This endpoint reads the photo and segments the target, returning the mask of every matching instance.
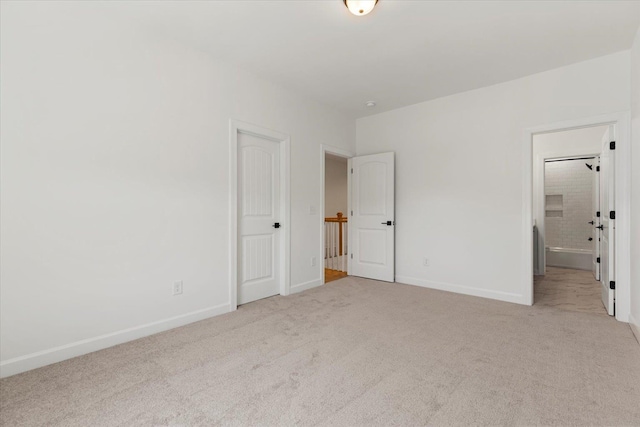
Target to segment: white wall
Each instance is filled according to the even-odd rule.
[[[631,276],[630,321],[638,339],[640,342],[640,227],[640,28],[636,34],[631,53],[631,105],[632,127],[632,179],[631,232]]]
[[[516,302],[526,303],[521,267],[524,255],[523,228],[523,135],[525,129],[540,125],[628,110],[630,85],[629,51],[615,54],[505,83],[426,102],[357,120],[356,147],[358,155],[389,151],[396,151],[396,281]],[[422,263],[422,257],[429,257],[430,265],[426,268]]]
[[[210,56],[119,22],[112,17],[91,15],[84,3],[2,2],[1,41],[2,78],[1,85],[1,182],[1,361],[3,376],[228,310],[229,118],[235,118],[291,135],[291,278],[293,290],[320,284],[318,267],[310,267],[310,257],[319,255],[318,215],[309,215],[309,205],[320,206],[320,143],[354,151],[355,124],[341,114],[242,71],[216,63]],[[172,297],[171,288],[174,280],[184,280],[184,295]]]
[[[565,156],[580,155],[583,153],[589,153],[593,154],[602,152],[602,139],[605,133],[608,129],[608,126],[593,126],[591,127],[534,135],[533,140],[533,154],[534,158],[539,155],[545,156],[555,156],[560,157]]]
[[[338,212],[342,212],[346,217],[348,204],[348,191],[347,184],[348,180],[347,171],[347,158],[338,158],[333,156],[327,155],[325,159],[325,217],[335,217]]]

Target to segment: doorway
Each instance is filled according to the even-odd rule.
[[[289,148],[289,136],[251,124],[230,120],[230,237],[229,241],[230,267],[230,281],[229,288],[231,308],[235,309],[239,305],[275,295],[288,295],[290,287],[289,268],[290,241]]]
[[[598,211],[599,201],[600,174],[599,160],[602,149],[602,137],[606,134],[608,140],[608,125],[534,135],[533,140],[534,158],[543,164],[533,165],[540,173],[534,181],[534,227],[538,230],[537,243],[538,259],[534,271],[534,304],[558,308],[563,310],[607,314],[600,297],[599,266],[594,260],[599,260],[600,236]]]
[[[565,310],[614,315],[613,290],[609,291],[609,281],[613,279],[608,264],[614,261],[613,252],[606,258],[601,254],[609,254],[607,236],[610,230],[603,232],[605,221],[600,206],[609,206],[608,193],[609,162],[605,160],[606,166],[601,164],[601,158],[611,158],[609,143],[615,139],[613,126],[606,125],[534,135],[533,140],[533,151],[537,159],[542,161],[542,169],[534,182],[534,227],[538,229],[537,244],[538,260],[535,270],[537,274],[534,283],[534,304],[547,305]],[[606,289],[601,289],[606,282]]]
[[[524,205],[531,208],[529,225],[527,239],[531,244],[529,253],[531,304],[550,305],[563,309],[615,315],[618,320],[628,321],[628,295],[629,251],[627,237],[629,222],[621,220],[620,212],[629,212],[629,166],[623,156],[628,153],[628,116],[623,114],[530,129],[525,132],[530,170],[525,171],[525,185],[530,185],[528,193],[531,197]]]
[[[347,159],[347,214],[334,217],[325,217],[321,223],[321,253],[325,259],[330,270],[336,269],[342,274],[337,278],[343,278],[344,274],[394,283],[395,277],[395,152],[390,152],[358,156],[353,156],[347,152],[322,145],[321,149],[322,193],[322,206],[323,212],[328,205],[326,191],[325,162],[335,156]],[[321,274],[322,280],[330,279],[332,272],[325,276],[324,265]],[[343,171],[344,164],[339,164],[338,168]]]
[[[322,195],[321,212],[322,216],[321,227],[321,275],[323,283],[328,283],[349,276],[349,236],[350,188],[349,159],[354,156],[347,151],[323,145],[321,149],[321,161]]]

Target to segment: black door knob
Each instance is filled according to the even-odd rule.
[[[594,225],[594,221],[590,221],[589,224]]]
[[[588,240],[591,241],[594,239],[591,237],[589,237]]]
[[[385,221],[387,222],[383,222],[380,224],[389,226],[393,225],[392,221]]]
[[[600,225],[595,228],[602,230],[603,230],[604,226],[602,225]]]
[[[273,227],[276,228],[280,228],[281,224],[279,222],[275,222],[277,223],[274,223]]]

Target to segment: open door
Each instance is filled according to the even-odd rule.
[[[351,227],[351,267],[350,271],[352,275],[391,282],[395,279],[395,250],[394,179],[394,152],[356,157],[350,159],[349,166],[351,173],[352,196]]]
[[[609,315],[615,315],[615,310],[614,306],[615,300],[615,202],[614,198],[615,182],[614,176],[615,166],[615,141],[613,127],[611,125],[603,137],[603,146],[600,161],[600,228],[601,232],[600,259],[601,292],[603,303]]]
[[[601,256],[600,251],[601,238],[600,227],[600,187],[600,157],[594,157],[593,174],[593,180],[592,213],[592,219],[590,223],[593,226],[591,240],[592,238],[592,271],[595,279],[599,281],[600,279],[600,263],[599,261]]]

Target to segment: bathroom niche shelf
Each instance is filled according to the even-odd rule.
[[[563,195],[552,194],[550,195],[545,195],[545,217],[563,217]]]

